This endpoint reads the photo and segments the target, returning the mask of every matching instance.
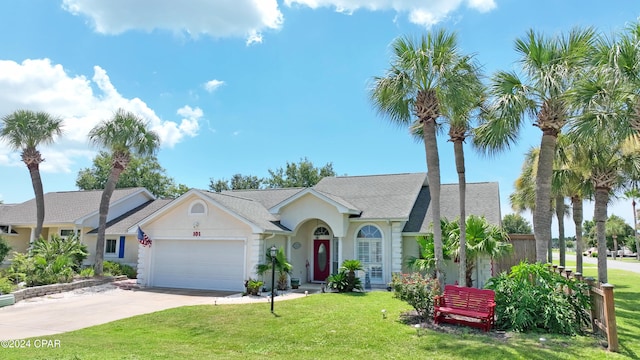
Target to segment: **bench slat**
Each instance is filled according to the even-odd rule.
[[[480,327],[486,331],[489,331],[493,323],[495,303],[495,294],[492,290],[463,287],[452,285],[446,285],[445,290],[443,295],[437,298],[434,311],[434,323],[449,322],[463,324]],[[457,315],[479,320],[479,322],[475,322],[462,319],[457,319],[448,315]]]

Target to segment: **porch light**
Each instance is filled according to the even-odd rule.
[[[277,248],[273,245],[270,249],[270,253],[272,262],[272,278],[271,299],[271,313],[274,313],[274,301],[275,281],[275,260],[277,252]]]

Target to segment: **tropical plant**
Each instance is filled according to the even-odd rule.
[[[84,268],[79,272],[79,276],[83,278],[90,278],[94,276],[95,274],[93,267],[86,267],[88,268]]]
[[[536,242],[536,261],[543,262],[547,261],[548,245],[551,240],[551,182],[554,156],[557,137],[563,128],[570,113],[567,97],[575,81],[581,77],[593,48],[594,29],[575,29],[567,34],[552,38],[546,37],[531,30],[523,37],[516,40],[515,47],[524,76],[520,77],[516,72],[499,71],[492,78],[490,88],[491,103],[487,109],[485,122],[474,130],[474,144],[490,154],[509,149],[512,143],[516,141],[518,132],[529,117],[542,132],[537,171],[535,179],[535,207],[533,215],[534,231]]]
[[[495,291],[496,311],[497,318],[496,325],[497,329],[510,330],[521,332],[540,331],[551,333],[573,335],[583,333],[583,329],[590,321],[589,317],[590,299],[588,295],[588,285],[583,282],[567,278],[561,274],[549,271],[547,267],[541,263],[533,264],[520,263],[512,268],[509,274],[504,272],[488,281],[486,287]]]
[[[440,289],[438,281],[428,276],[424,276],[419,273],[403,274],[393,273],[390,285],[394,293],[394,297],[406,302],[413,307],[418,315],[424,320],[428,319],[433,315],[434,301],[435,297],[440,295]]]
[[[512,246],[508,241],[508,235],[502,228],[496,225],[489,224],[485,218],[474,215],[470,215],[466,220],[467,234],[466,232],[468,257],[465,264],[464,271],[465,286],[472,287],[473,285],[472,275],[475,268],[479,256],[484,255],[494,258],[502,257],[512,251]],[[457,225],[460,222],[456,220],[451,222],[447,228],[449,232],[445,235],[451,239],[452,246],[454,250],[454,255],[458,254],[459,248],[460,231]]]
[[[105,275],[107,274],[113,276],[126,275],[129,279],[133,279],[137,278],[137,273],[135,269],[131,266],[126,264],[116,263],[118,262],[105,261],[103,264],[103,270]]]
[[[355,290],[363,290],[360,278],[356,277],[355,272],[363,270],[362,264],[359,260],[351,259],[349,260],[344,260],[337,274],[333,274],[329,276],[327,286],[331,289],[341,292],[351,292]]]
[[[415,271],[429,273],[433,278],[437,278],[435,260],[435,256],[434,233],[429,233],[426,235],[417,236],[416,239],[419,249],[419,256],[407,256],[406,263],[407,267]],[[452,238],[448,236],[452,224],[445,219],[440,220],[443,243],[443,260],[449,260],[452,258],[453,248]]]
[[[403,37],[395,39],[392,44],[392,57],[390,67],[383,77],[374,77],[370,97],[375,109],[396,125],[410,127],[413,134],[420,128],[425,149],[428,172],[427,173],[431,200],[430,207],[433,215],[435,264],[436,274],[440,282],[444,283],[442,267],[444,259],[440,225],[440,167],[436,134],[439,120],[464,119],[465,110],[470,109],[469,103],[477,104],[481,99],[476,98],[474,90],[479,88],[478,69],[471,56],[463,55],[457,46],[457,35],[442,29],[430,32],[418,39]]]
[[[65,239],[55,234],[51,236],[49,241],[45,240],[41,238],[34,242],[31,248],[31,254],[41,256],[48,261],[52,261],[59,255],[63,255],[67,256],[71,259],[72,263],[71,265],[74,272],[79,271],[83,261],[88,257],[88,250],[86,245],[82,243],[77,235],[73,235],[69,236]]]
[[[14,150],[20,150],[22,160],[28,168],[31,178],[35,196],[36,204],[36,227],[34,233],[36,239],[41,235],[45,214],[44,194],[42,182],[39,169],[39,165],[45,160],[38,149],[38,145],[45,145],[53,143],[56,136],[62,135],[62,119],[53,116],[45,112],[36,112],[29,110],[18,110],[1,118],[0,135],[0,139],[4,140]]]
[[[4,238],[0,236],[0,264],[2,263],[11,250],[12,249]]]
[[[278,290],[286,290],[288,285],[288,276],[291,272],[293,268],[291,264],[289,263],[283,248],[282,247],[277,250],[275,258],[271,256],[270,251],[267,251],[266,256],[267,263],[263,264],[258,264],[256,270],[258,275],[262,276],[272,269],[272,264],[275,264],[275,269],[278,273],[278,280],[276,285]]]
[[[251,295],[258,295],[262,286],[265,282],[255,279],[250,278],[245,282],[246,294]]]
[[[8,294],[12,292],[15,286],[9,279],[4,277],[0,277],[0,295],[4,294]]]
[[[103,191],[99,207],[99,220],[96,246],[94,271],[97,276],[101,276],[103,272],[105,233],[110,200],[120,176],[127,167],[133,154],[141,156],[153,155],[159,146],[159,137],[157,133],[148,129],[144,121],[133,113],[118,109],[111,119],[102,122],[89,131],[89,140],[96,146],[108,149],[112,158],[112,165],[110,174]]]

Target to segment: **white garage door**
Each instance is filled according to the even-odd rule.
[[[193,240],[155,240],[153,244],[152,276],[151,278],[152,286],[159,287],[168,287],[198,289],[239,291],[244,290],[244,241],[215,241]]]

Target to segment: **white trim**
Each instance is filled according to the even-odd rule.
[[[110,237],[106,238],[105,237],[104,252],[104,257],[107,258],[118,258],[119,256],[120,237],[118,236],[116,239]],[[115,251],[112,253],[107,253],[107,244],[109,240],[115,240]]]
[[[140,188],[139,190],[117,200],[117,201],[110,203],[109,207],[112,208],[124,202],[137,195],[141,194],[145,194],[150,200],[154,200],[157,198],[145,188]],[[85,215],[73,221],[77,226],[83,227],[84,221],[93,216],[99,215],[99,210]],[[134,206],[134,208],[138,206]]]
[[[370,276],[371,284],[384,284],[385,280],[385,274],[387,271],[387,266],[385,258],[387,251],[385,248],[385,235],[380,226],[374,223],[365,223],[355,229],[354,236],[354,259],[360,260],[358,251],[359,239],[358,234],[362,228],[367,226],[371,226],[377,229],[381,236],[381,238],[362,238],[365,239],[369,239],[374,240],[379,239],[381,247],[382,254],[380,254],[381,262],[370,262],[366,264],[380,264],[382,273],[380,279],[376,278],[376,280],[380,280],[374,282],[374,279]],[[365,263],[361,261],[364,267]],[[364,284],[364,278],[363,281]]]

